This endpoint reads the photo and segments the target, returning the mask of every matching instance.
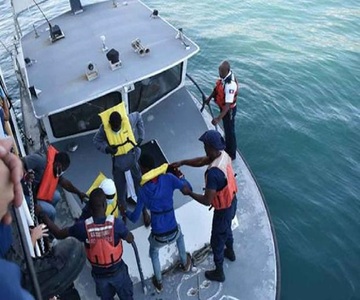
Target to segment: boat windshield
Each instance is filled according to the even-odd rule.
[[[183,65],[182,63],[178,65],[153,76],[137,82],[134,85],[135,89],[128,94],[129,100],[129,104],[130,112],[139,111],[139,113],[160,99],[168,93],[173,90],[180,85],[182,76],[182,71]]]
[[[98,114],[105,110],[118,104],[122,101],[121,92],[112,92],[106,95],[105,95],[83,104],[50,116],[49,117],[50,124],[53,132],[53,137],[59,138],[68,136],[92,130],[98,129],[101,123],[101,120]]]

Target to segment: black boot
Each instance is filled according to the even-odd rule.
[[[225,248],[224,253],[224,257],[225,257],[231,261],[232,261],[232,262],[236,260],[236,258],[234,250],[231,248]]]
[[[217,266],[215,270],[207,271],[205,271],[205,277],[210,280],[213,281],[224,282],[225,280],[225,276],[223,271],[223,267],[221,266]]]

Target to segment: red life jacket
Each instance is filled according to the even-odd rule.
[[[37,194],[37,199],[45,200],[46,201],[51,202],[53,198],[54,194],[55,191],[58,184],[59,178],[54,175],[53,166],[55,158],[55,156],[58,152],[51,144],[48,148],[47,153],[47,161],[46,165],[45,170],[42,177]]]
[[[218,79],[216,82],[215,89],[215,94],[214,96],[215,102],[219,107],[222,110],[225,105],[226,105],[225,100],[225,85],[223,85],[223,81],[222,79]],[[231,103],[230,108],[232,108],[235,106],[237,98],[238,91],[238,84],[236,79],[233,73],[231,73],[231,75],[227,78],[225,80],[225,84],[232,82],[230,81],[235,81],[237,87],[235,93],[234,97],[234,101]]]
[[[225,151],[221,151],[221,155],[212,162],[208,167],[207,171],[213,167],[219,168],[225,175],[227,181],[227,185],[221,190],[216,192],[215,196],[211,203],[215,210],[225,209],[231,206],[232,201],[237,191],[237,186],[232,166],[230,157]],[[207,172],[205,174],[205,182],[207,179]]]
[[[117,245],[115,245],[114,236],[114,215],[110,215],[106,217],[105,223],[101,224],[95,224],[92,217],[85,220],[86,230],[88,239],[85,248],[87,257],[89,261],[93,266],[102,267],[109,267],[121,261],[123,250],[122,243],[121,239]]]

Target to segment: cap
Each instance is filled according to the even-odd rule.
[[[201,141],[205,144],[209,145],[212,147],[217,150],[224,150],[225,148],[225,143],[224,139],[218,131],[214,130],[209,130],[205,132],[199,139]]]
[[[107,178],[102,181],[99,187],[103,190],[106,195],[114,195],[116,192],[116,188],[113,180]]]

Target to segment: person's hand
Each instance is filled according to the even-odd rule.
[[[39,224],[39,225],[31,229],[30,228],[31,234],[32,239],[36,241],[37,240],[43,237],[47,237],[49,235],[48,233],[48,229],[46,225],[44,224]]]
[[[122,204],[120,204],[119,207],[119,211],[121,215],[121,216],[125,217],[126,215],[126,209],[124,205]]]
[[[143,140],[144,139],[140,138],[137,140],[137,146],[140,146],[142,144]]]
[[[169,167],[174,169],[178,168],[182,165],[181,161],[177,161],[179,162],[174,162],[169,165]]]
[[[184,176],[184,174],[182,173],[178,167],[174,167],[171,165],[169,165],[166,172],[169,173],[170,173],[177,177],[178,178],[183,178]]]
[[[187,185],[183,185],[185,186],[181,189],[182,194],[185,195],[190,195],[191,191],[192,191],[190,187],[186,184]]]
[[[129,244],[133,242],[134,241],[134,237],[132,233],[129,231],[129,232],[125,239]]]
[[[23,197],[22,187],[20,182],[23,176],[23,169],[22,164],[20,160],[17,156],[10,152],[13,145],[13,138],[0,138],[0,221],[6,224],[11,224],[11,216],[8,210],[9,208],[9,204],[12,204],[18,207],[21,205]]]
[[[217,117],[213,119],[211,123],[213,123],[211,124],[215,126],[220,122],[220,118]]]
[[[105,150],[106,153],[108,154],[115,155],[117,151],[117,146],[111,145],[113,146],[107,146]]]
[[[89,200],[89,198],[87,194],[83,192],[80,192],[78,195],[78,196],[80,199],[83,204],[84,202]]]

